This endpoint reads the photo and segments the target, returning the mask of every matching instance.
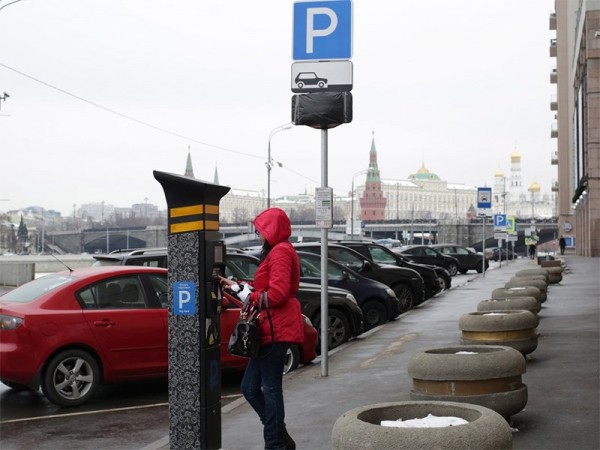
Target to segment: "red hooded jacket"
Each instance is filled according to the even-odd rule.
[[[291,234],[291,223],[285,212],[278,208],[270,208],[260,213],[254,220],[254,226],[270,245],[271,249],[267,256],[260,264],[254,276],[254,290],[249,298],[253,305],[257,305],[261,292],[266,291],[268,295],[268,305],[271,317],[275,342],[301,343],[305,340],[300,301],[295,296],[299,288],[300,272],[299,260],[295,250],[288,240]],[[261,345],[272,343],[271,327],[266,312],[261,312],[259,319],[261,334]]]

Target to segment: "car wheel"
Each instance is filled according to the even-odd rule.
[[[17,391],[30,390],[29,386],[25,385],[26,384],[15,383],[10,381],[0,380],[1,382],[10,388]]]
[[[441,276],[438,276],[437,280],[439,284],[440,288],[440,292],[442,292],[448,289],[448,287],[445,278]]]
[[[400,302],[400,313],[403,313],[411,309],[415,306],[415,301],[412,290],[408,285],[400,284],[393,287],[393,290]]]
[[[288,347],[286,354],[283,373],[286,374],[294,370],[299,367],[300,361],[300,351],[296,345],[293,344]]]
[[[304,83],[302,82],[298,82],[297,84],[298,88],[302,88],[304,87]]]
[[[45,396],[51,401],[61,406],[78,406],[88,401],[94,394],[100,382],[100,372],[98,364],[93,356],[87,352],[82,350],[73,349],[61,352],[52,358],[47,365],[45,369],[42,381],[42,389]]]
[[[383,304],[377,301],[369,301],[363,305],[362,309],[363,313],[363,319],[365,331],[371,329],[375,327],[383,324],[387,322],[387,313],[386,309]]]
[[[318,84],[319,88],[323,88],[325,85],[326,84],[322,81],[321,80]]]
[[[329,321],[327,333],[328,333],[328,349],[330,350],[337,347],[346,342],[350,339],[350,331],[349,322],[345,315],[341,311],[334,309],[329,309],[328,314],[328,321]],[[312,321],[314,326],[318,332],[318,348],[321,348],[320,314],[317,319]]]
[[[452,263],[448,266],[447,270],[452,277],[456,276],[458,272],[458,268],[456,264]]]

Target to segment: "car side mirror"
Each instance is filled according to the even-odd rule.
[[[346,281],[350,280],[350,276],[348,272],[344,270],[343,272],[342,270],[342,280],[345,281]]]
[[[361,271],[369,271],[373,268],[371,263],[367,260],[363,260],[363,265],[362,263]]]

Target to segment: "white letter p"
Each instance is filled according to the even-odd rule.
[[[318,8],[307,8],[306,52],[307,53],[313,53],[313,37],[322,37],[330,35],[337,28],[338,20],[336,13],[332,9],[324,7]],[[319,14],[327,15],[330,19],[330,23],[328,27],[324,29],[314,29],[314,17]]]

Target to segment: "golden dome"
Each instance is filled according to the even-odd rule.
[[[498,170],[496,171],[494,176],[497,177],[504,177],[504,173],[500,170]]]
[[[540,192],[540,187],[539,183],[536,182],[538,181],[534,181],[530,186],[528,189],[529,192]]]
[[[418,171],[417,173],[422,174],[428,174],[429,172],[429,171],[424,165],[423,163],[422,166]]]
[[[521,157],[520,153],[516,151],[514,151],[511,155],[511,161],[516,162],[520,161]]]

